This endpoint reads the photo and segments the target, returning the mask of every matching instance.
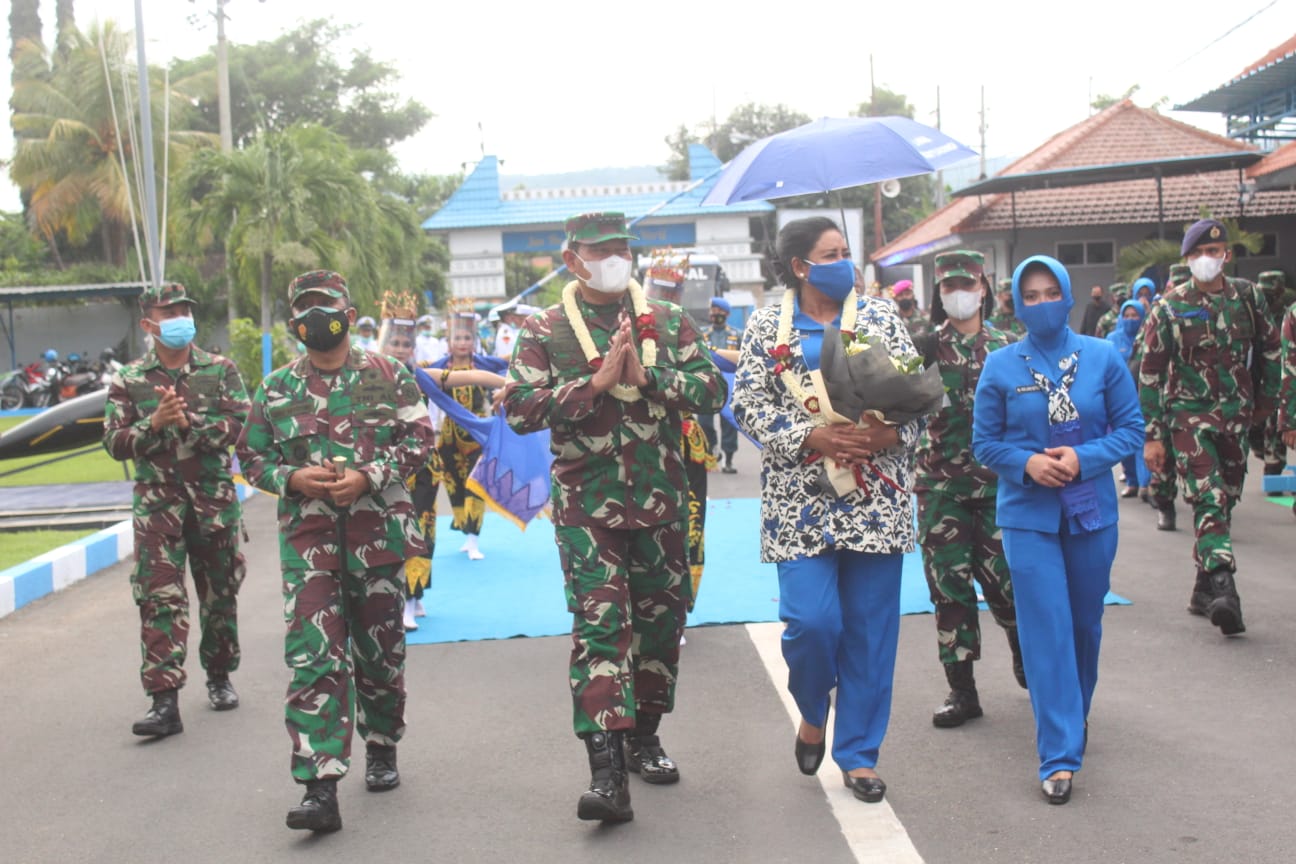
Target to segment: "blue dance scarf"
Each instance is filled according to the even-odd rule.
[[[1059,361],[1059,366],[1064,372],[1056,385],[1046,376],[1032,368],[1028,369],[1035,382],[1048,396],[1049,447],[1074,446],[1083,443],[1084,438],[1077,409],[1069,395],[1069,388],[1074,382],[1078,368],[1078,350]],[[1096,487],[1092,479],[1072,481],[1061,488],[1059,494],[1064,514],[1068,519],[1072,529],[1080,533],[1093,532],[1101,527],[1101,517]]]

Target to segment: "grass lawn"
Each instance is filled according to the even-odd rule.
[[[79,529],[75,530],[39,530],[15,532],[0,534],[0,571],[23,562],[63,545],[96,533],[97,529]]]
[[[0,487],[110,481],[129,479],[123,472],[122,463],[112,459],[101,446],[88,453],[8,476],[0,477]],[[35,456],[0,460],[0,474],[54,458],[61,454],[51,453]],[[22,417],[0,417],[0,433],[30,418]]]

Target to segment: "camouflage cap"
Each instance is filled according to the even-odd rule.
[[[1012,280],[1009,278],[1005,279],[1000,279],[998,282],[998,290],[1000,293],[1011,292],[1012,288]]]
[[[1285,275],[1283,271],[1277,270],[1261,272],[1257,278],[1257,284],[1263,288],[1268,288],[1279,289],[1285,287]]]
[[[1168,279],[1173,286],[1187,281],[1191,278],[1191,271],[1187,264],[1181,263],[1174,263],[1169,266],[1168,271]]]
[[[937,255],[935,259],[935,280],[937,284],[947,278],[960,277],[978,280],[984,275],[984,256],[979,252],[968,250],[956,250]]]
[[[1108,286],[1108,291],[1114,299],[1125,300],[1129,298],[1130,287],[1128,283],[1124,282],[1115,282]]]
[[[636,236],[629,233],[624,213],[618,212],[598,212],[576,215],[567,219],[564,227],[568,243],[593,244],[613,239],[637,240]]]
[[[325,270],[315,270],[300,275],[293,279],[288,288],[289,304],[294,306],[300,296],[309,293],[320,293],[334,299],[340,298],[350,301],[349,292],[345,279],[339,274],[333,271]]]
[[[147,286],[139,297],[139,304],[142,310],[146,312],[153,308],[167,307],[181,303],[187,303],[193,306],[197,305],[195,301],[187,295],[186,287],[176,282],[162,284],[158,286]]]
[[[1202,219],[1192,224],[1185,232],[1181,247],[1181,255],[1185,256],[1197,246],[1207,243],[1228,242],[1227,228],[1218,220],[1210,219]]]

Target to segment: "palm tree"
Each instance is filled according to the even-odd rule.
[[[15,50],[15,67],[29,73],[14,86],[12,120],[18,139],[9,175],[30,197],[28,216],[30,228],[54,248],[59,236],[78,247],[99,234],[104,259],[117,267],[125,263],[130,229],[139,207],[127,190],[135,183],[133,119],[126,110],[133,102],[136,69],[127,61],[130,38],[110,21],[83,34],[70,26],[60,34],[67,52],[55,58],[39,43],[24,40]],[[215,145],[215,137],[207,132],[171,131],[169,141],[173,168],[198,148]],[[183,125],[189,100],[174,91],[170,94],[172,128]],[[152,87],[154,116],[161,119],[167,95],[159,78]],[[162,123],[156,123],[155,151],[162,154]]]
[[[173,237],[183,238],[194,252],[220,245],[227,251],[226,266],[232,268],[241,310],[259,307],[262,332],[270,332],[274,314],[273,285],[285,285],[294,273],[313,268],[331,268],[346,274],[356,306],[372,306],[382,287],[404,274],[412,278],[422,238],[409,206],[395,199],[379,198],[354,165],[354,153],[339,135],[316,125],[296,125],[285,130],[264,132],[243,149],[226,154],[215,151],[201,151],[180,174],[175,189]]]

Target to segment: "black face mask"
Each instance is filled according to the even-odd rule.
[[[315,306],[291,318],[290,327],[295,336],[309,349],[321,351],[328,351],[339,345],[348,333],[350,324],[345,309]]]
[[[917,302],[912,299],[901,299],[897,304],[900,310],[907,311],[913,310]]]

